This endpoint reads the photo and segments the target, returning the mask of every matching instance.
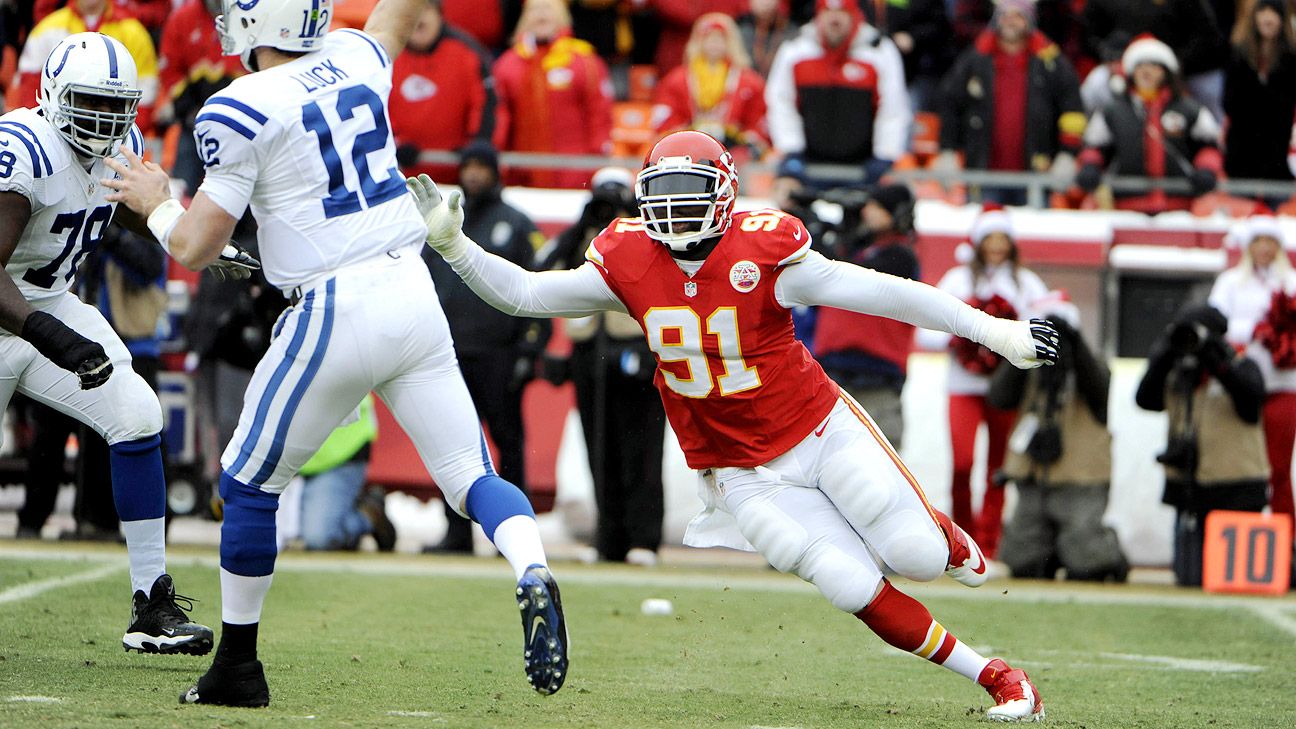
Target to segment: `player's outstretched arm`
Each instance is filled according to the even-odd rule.
[[[462,232],[463,215],[460,192],[456,190],[443,197],[433,181],[426,174],[407,179],[407,186],[428,229],[427,243],[442,256],[477,295],[496,308],[511,315],[539,317],[566,317],[583,316],[606,310],[625,311],[624,306],[609,288],[599,272],[589,263],[573,270],[533,272],[484,250]]]
[[[373,37],[383,46],[390,58],[394,58],[404,49],[421,13],[427,6],[426,0],[379,0],[370,14],[363,31]]]
[[[1019,368],[1030,368],[1056,363],[1058,338],[1056,330],[1044,320],[1018,321],[993,317],[939,289],[921,282],[892,276],[841,261],[831,261],[817,253],[811,253],[801,262],[787,267],[781,274],[776,285],[778,300],[785,305],[827,306],[896,319],[925,328],[943,331],[984,344]]]
[[[30,219],[31,211],[30,202],[21,193],[0,191],[0,326],[30,343],[39,352],[58,366],[77,375],[82,389],[91,389],[107,382],[113,370],[113,366],[101,344],[79,334],[48,313],[34,310],[3,265],[7,265]]]
[[[102,184],[114,190],[105,199],[123,204],[130,212],[122,214],[122,221],[129,229],[131,213],[146,221],[146,228],[172,257],[192,271],[212,267],[219,277],[246,278],[261,265],[258,261],[230,242],[237,220],[216,204],[202,191],[197,193],[188,209],[170,195],[169,176],[159,165],[141,159],[124,146],[122,152],[131,166],[124,166],[111,157],[105,160],[106,165],[118,174],[119,178],[101,180]]]

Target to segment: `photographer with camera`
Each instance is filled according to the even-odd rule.
[[[986,399],[991,406],[1020,413],[1009,441],[1004,466],[995,480],[1016,485],[1018,494],[1016,510],[1004,528],[999,554],[1015,577],[1052,579],[1059,566],[1066,569],[1066,580],[1125,581],[1129,566],[1113,530],[1101,523],[1108,504],[1111,472],[1111,436],[1106,427],[1110,373],[1106,365],[1095,357],[1079,333],[1079,311],[1061,291],[1034,305],[1037,315],[1048,319],[1059,332],[1059,358],[1056,367],[1030,373],[1001,365],[993,375]]]
[[[666,419],[662,400],[652,381],[657,367],[639,324],[628,314],[610,311],[564,321],[565,331],[572,341],[572,353],[568,360],[545,356],[544,378],[556,385],[569,380],[574,384],[583,434],[585,438],[598,512],[595,543],[600,560],[647,566],[655,565],[661,540],[664,505],[662,466]],[[591,195],[578,222],[558,235],[550,249],[542,250],[540,270],[576,268],[583,264],[591,240],[617,218],[638,216],[631,174],[624,169],[608,167],[594,173]]]
[[[873,418],[892,445],[899,449],[902,442],[903,425],[901,394],[906,377],[908,359],[914,347],[914,327],[902,321],[825,307],[818,310],[813,352],[829,376],[851,395]],[[884,185],[868,193],[853,190],[825,197],[843,207],[843,224],[827,235],[830,257],[903,278],[919,279],[919,264],[914,250],[914,196],[905,184]]]
[[[1205,515],[1215,509],[1259,511],[1266,507],[1269,470],[1260,418],[1265,395],[1263,379],[1255,362],[1240,355],[1223,339],[1229,324],[1224,315],[1210,305],[1194,305],[1182,310],[1153,349],[1146,372],[1136,392],[1136,404],[1146,410],[1168,412],[1169,430],[1166,450],[1156,458],[1166,470],[1163,502],[1176,508],[1173,570],[1178,585],[1201,585]]]

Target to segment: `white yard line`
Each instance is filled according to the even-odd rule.
[[[1131,606],[1200,609],[1247,609],[1296,636],[1296,596],[1273,597],[1213,594],[1196,591],[1134,585],[1079,585],[1063,582],[1053,583],[993,581],[976,590],[943,581],[920,584],[897,579],[899,588],[919,599],[931,598],[1042,604],[1126,605]],[[690,566],[681,570],[673,567],[651,570],[556,563],[553,568],[561,584],[625,587],[640,587],[813,594],[816,588],[796,578],[771,571],[717,567],[711,570]],[[356,574],[411,577],[454,577],[474,579],[511,580],[511,570],[503,559],[447,560],[400,555],[390,558],[367,554],[335,556],[292,552],[280,556],[275,566],[278,572],[322,573],[341,572]],[[0,558],[70,561],[75,560],[99,561],[114,560],[114,565],[121,564],[119,556],[100,551],[61,547],[56,550],[10,549],[0,543]],[[196,565],[218,568],[218,555],[169,555],[172,565]]]
[[[86,571],[48,579],[25,583],[0,591],[0,604],[17,602],[37,596],[51,590],[71,585],[100,580],[121,570],[126,565],[121,560],[115,560],[110,563],[101,565]],[[0,556],[6,556],[1,551]]]

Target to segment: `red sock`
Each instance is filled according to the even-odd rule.
[[[855,615],[889,645],[914,654],[975,680],[987,663],[985,659],[962,643],[935,621],[926,607],[916,600],[893,588],[889,582],[883,579],[881,592],[869,605]]]

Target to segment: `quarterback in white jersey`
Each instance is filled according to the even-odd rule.
[[[166,174],[152,165],[112,166],[122,178],[104,182],[118,190],[113,197],[147,218],[149,227],[180,263],[195,269],[212,261],[247,208],[259,222],[259,248],[267,280],[287,292],[293,304],[277,324],[270,350],[258,365],[246,393],[239,425],[222,458],[221,494],[225,501],[221,548],[222,637],[211,669],[181,697],[186,702],[260,707],[269,703],[269,690],[256,651],[256,634],[276,555],[274,512],[287,482],[372,389],[384,400],[416,446],[450,506],[477,521],[514,568],[524,628],[525,669],[534,688],[545,695],[560,689],[567,669],[566,632],[557,586],[550,574],[531,506],[519,489],[495,474],[471,399],[458,368],[448,327],[420,250],[427,230],[398,170],[387,112],[393,56],[403,48],[425,0],[380,0],[362,32],[348,29],[328,32],[333,0],[227,0],[217,24],[226,54],[239,54],[252,72],[209,99],[196,118],[195,139],[207,172],[188,210],[168,195]]]
[[[212,646],[212,630],[189,621],[177,603],[172,578],[166,574],[164,536],[165,488],[160,447],[161,407],[151,387],[132,369],[130,353],[100,311],[68,292],[81,261],[96,248],[113,219],[143,232],[143,221],[128,210],[118,210],[100,179],[112,174],[104,159],[118,166],[143,153],[143,138],[133,122],[140,95],[133,58],[118,41],[97,33],[78,33],[59,42],[43,66],[39,109],[17,109],[0,117],[0,261],[4,267],[0,285],[0,408],[18,391],[90,426],[109,443],[113,497],[127,541],[132,587],[131,623],[122,639],[127,651],[206,654]]]

